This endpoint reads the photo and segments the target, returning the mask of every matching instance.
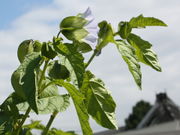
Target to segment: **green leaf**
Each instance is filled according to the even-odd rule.
[[[33,52],[33,46],[32,48],[33,40],[26,40],[24,41],[19,45],[17,55],[18,53],[18,58],[21,63],[22,63],[25,57],[28,53]]]
[[[54,112],[54,111],[61,112],[65,111],[69,106],[70,102],[69,101],[69,95],[60,95],[56,96],[47,97],[39,99],[38,99],[37,103],[38,109],[39,114],[50,114]],[[17,105],[18,109],[21,111],[26,111],[29,106],[27,103],[28,102],[23,102],[25,103],[21,103]]]
[[[68,30],[63,30],[62,32],[65,37],[70,40],[75,40],[80,41],[85,38],[88,34],[89,33],[86,29],[82,28],[83,29]]]
[[[39,98],[44,98],[54,96],[58,96],[59,95],[58,88],[52,81],[47,78],[44,78],[46,79],[42,81],[42,89],[39,93]]]
[[[6,111],[6,115],[7,114],[14,117],[15,118],[16,116],[16,118],[20,116],[18,108],[17,109],[16,104],[20,103],[25,101],[26,100],[20,97],[14,92],[8,96],[5,101],[1,104],[0,109],[2,109],[5,113]]]
[[[73,44],[60,44],[55,46],[55,50],[60,54],[59,56],[61,55],[65,57],[63,58],[64,57],[60,57],[61,63],[65,65],[70,72],[70,75],[75,76],[78,84],[78,87],[81,87],[83,79],[83,75],[85,71],[84,62],[84,58],[81,53],[80,54],[77,50],[77,46],[76,46]]]
[[[156,18],[152,17],[145,17],[142,15],[137,16],[139,17],[133,17],[129,22],[130,26],[133,28],[143,27],[143,28],[147,26],[167,26],[164,22]]]
[[[130,72],[131,72],[132,75],[136,83],[139,87],[141,90],[141,79],[142,77],[140,69],[140,65],[137,58],[135,53],[135,49],[131,46],[125,42],[123,41],[118,41],[116,42],[117,48],[119,52],[122,56],[122,57],[127,64]]]
[[[113,44],[114,40],[113,31],[111,25],[106,22],[107,21],[103,21],[98,24],[98,25],[100,29],[98,35],[99,38],[97,47],[95,48],[98,50],[100,50],[104,47],[109,43],[112,42]]]
[[[76,89],[72,84],[65,82],[61,80],[57,80],[56,83],[57,84],[64,87],[68,92],[72,98],[73,101],[77,112],[77,114],[79,118],[80,123],[83,134],[84,135],[92,135],[92,130],[91,128],[88,119],[89,121],[89,118],[86,107],[84,103],[84,97],[81,92]]]
[[[50,63],[49,63],[48,67],[47,71],[48,69],[48,74],[51,78],[56,79],[67,79],[70,75],[69,71],[68,70],[64,65],[60,64],[58,60],[52,62]]]
[[[14,121],[14,117],[13,117],[5,112],[1,111],[0,112],[0,131],[2,135],[6,135],[6,133],[11,132],[12,132]]]
[[[85,79],[82,86],[81,90],[84,94],[86,98],[85,100],[88,111],[88,112],[97,123],[106,128],[113,129],[118,129],[115,117],[115,111],[116,105],[109,91],[109,90],[106,89],[102,80],[95,78],[95,76],[88,71],[87,73],[86,71]]]
[[[57,86],[53,84],[50,85],[44,89],[42,93],[40,93],[39,98],[37,101],[37,105],[39,114],[49,114],[55,112],[53,111],[61,112],[65,111],[69,106],[70,104],[69,99],[69,95],[59,95]],[[24,102],[17,105],[17,106],[20,111],[26,111],[29,106],[27,102]],[[51,82],[47,79],[43,81],[42,86],[44,87],[50,83]]]
[[[69,99],[69,95],[58,95],[60,96],[55,96],[44,98],[39,99],[38,102],[38,109],[41,114],[49,114],[54,112],[54,111],[58,112],[62,112],[66,110],[69,106],[70,104]]]
[[[92,51],[92,49],[90,45],[84,42],[77,42],[79,41],[73,43],[79,47],[77,48],[79,52],[84,53],[86,53]]]
[[[75,16],[71,16],[64,18],[61,23],[60,25],[60,29],[63,29],[61,30],[66,29],[78,29],[84,27],[87,22],[87,20],[81,17]]]
[[[23,62],[18,68],[12,75],[11,80],[12,85],[14,89],[17,94],[18,95],[23,97],[21,98],[25,98],[32,109],[37,113],[38,113],[37,102],[38,91],[37,89],[35,75],[35,69],[38,67],[41,60],[41,57],[39,53],[33,53],[26,55],[26,56]]]
[[[158,60],[157,56],[151,48],[152,45],[149,42],[142,39],[138,36],[134,34],[130,34],[128,38],[128,42],[135,48],[136,55],[139,61],[150,66],[156,70],[159,71],[161,71],[161,68],[158,62]]]
[[[61,28],[62,33],[67,39],[72,40],[77,40],[79,41],[87,36],[89,32],[85,29],[83,27],[87,24],[87,20],[84,19],[84,18],[76,16],[71,16],[69,17],[65,17],[67,18],[63,19],[60,25],[60,30]]]
[[[42,122],[40,121],[36,121],[38,120],[34,121],[32,120],[30,124],[24,125],[23,128],[34,129],[42,130],[46,127],[40,123]]]
[[[42,44],[37,40],[36,39],[33,43],[33,46],[34,52],[40,52],[42,48]]]
[[[122,37],[120,38],[126,39],[129,35],[130,34],[132,29],[129,23],[127,22],[120,22],[118,26],[118,34]]]
[[[31,53],[34,52],[40,52],[41,50],[42,45],[39,41],[35,40],[37,41],[33,41],[32,39],[28,40],[25,40],[19,45],[17,55],[18,53],[18,58],[21,63],[22,63],[26,55]]]
[[[41,52],[43,56],[47,57],[47,58],[51,59],[55,58],[57,54],[54,49],[53,47],[54,46],[49,43],[45,43],[45,41],[42,46]]]
[[[48,132],[48,135],[77,135],[75,132],[71,131],[64,132],[64,131],[53,128]]]
[[[3,134],[4,130],[4,124],[0,125],[0,134]]]

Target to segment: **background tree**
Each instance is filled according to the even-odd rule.
[[[127,117],[129,118],[125,119],[125,125],[126,123],[125,128],[126,130],[133,129],[137,127],[137,126],[144,117],[148,111],[149,111],[152,106],[149,102],[141,100],[142,101],[137,102],[135,106],[133,106],[132,113]]]

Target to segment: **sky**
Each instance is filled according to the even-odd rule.
[[[149,67],[141,64],[141,68],[143,76],[142,81],[142,88],[141,92],[136,85],[131,75],[128,70],[127,66],[119,54],[114,45],[110,44],[103,50],[101,55],[95,59],[89,67],[97,77],[101,78],[105,82],[106,86],[112,93],[112,95],[117,104],[116,114],[119,127],[124,125],[124,120],[132,110],[132,106],[138,101],[142,99],[147,101],[153,104],[155,100],[155,95],[160,92],[166,92],[172,100],[180,106],[180,64],[179,60],[180,56],[180,30],[180,1],[178,0],[132,0],[134,1],[126,0],[90,0],[92,1],[84,0],[33,0],[29,1],[21,0],[2,0],[0,4],[0,97],[0,104],[13,90],[10,81],[11,74],[19,65],[16,52],[19,44],[26,39],[37,39],[41,41],[46,41],[51,40],[54,35],[58,32],[59,24],[62,19],[67,16],[75,15],[78,13],[83,12],[89,7],[90,7],[97,22],[104,20],[107,20],[115,28],[117,28],[117,24],[121,21],[128,21],[131,17],[135,17],[141,14],[145,16],[152,16],[163,20],[169,27],[150,27],[146,29],[139,29],[132,32],[140,35],[143,39],[147,40],[153,44],[153,49],[157,54],[162,68],[162,72],[157,72]],[[53,125],[64,130],[74,130],[78,132],[80,131],[80,126],[76,115],[75,110],[72,106],[66,111],[68,112],[59,114],[57,119],[54,121]],[[94,131],[105,130],[99,126],[91,119],[91,124]],[[43,123],[45,123],[49,116],[47,115],[39,116],[33,115],[33,119],[43,119]]]

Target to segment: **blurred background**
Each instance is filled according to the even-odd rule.
[[[11,86],[10,80],[12,72],[17,68],[19,64],[16,52],[19,44],[26,39],[33,39],[43,41],[51,40],[54,35],[56,35],[59,29],[59,24],[62,19],[67,16],[75,15],[86,10],[89,6],[90,7],[97,22],[104,20],[109,21],[116,30],[119,21],[128,21],[133,17],[135,17],[141,14],[148,17],[155,17],[164,21],[169,27],[149,27],[145,29],[138,29],[133,32],[139,35],[144,39],[147,40],[153,44],[153,49],[158,55],[159,60],[162,67],[162,72],[157,72],[149,67],[145,66],[141,63],[142,75],[143,73],[142,84],[142,91],[138,89],[131,75],[128,70],[127,65],[122,60],[114,45],[110,44],[104,49],[99,57],[96,57],[89,69],[91,69],[96,76],[103,79],[108,89],[112,91],[112,94],[117,104],[116,114],[117,114],[118,125],[122,127],[125,123],[124,121],[132,111],[132,107],[140,100],[145,100],[152,104],[154,104],[157,92],[166,92],[169,97],[178,105],[180,105],[180,60],[179,62],[180,54],[180,1],[178,0],[143,0],[112,0],[114,1],[106,0],[39,0],[33,0],[29,1],[21,0],[1,0],[0,5],[0,105],[4,100],[13,90]],[[73,130],[79,132],[80,130],[80,126],[74,108],[71,106],[65,113],[61,113],[58,118],[54,121],[53,125],[63,130]],[[91,121],[92,127],[95,132],[105,130],[99,126],[92,120]],[[33,119],[42,119],[44,124],[50,117],[46,115],[39,116],[33,115]],[[87,58],[92,54],[87,54]]]

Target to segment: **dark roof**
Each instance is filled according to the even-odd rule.
[[[138,129],[150,126],[157,124],[163,123],[165,122],[172,121],[180,119],[180,110],[178,106],[168,97],[166,93],[161,93],[156,95],[156,101],[154,105],[150,110],[145,116],[141,122],[139,123],[137,127]]]

